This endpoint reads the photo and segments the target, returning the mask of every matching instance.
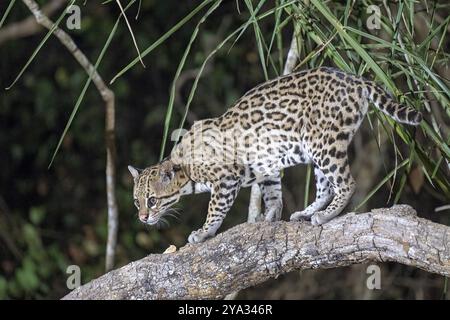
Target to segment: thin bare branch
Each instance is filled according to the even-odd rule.
[[[114,264],[115,249],[117,241],[118,221],[118,210],[115,189],[115,178],[116,180],[115,170],[115,96],[112,90],[108,88],[102,78],[83,52],[78,47],[69,34],[58,27],[54,30],[54,34],[73,56],[84,69],[88,75],[92,75],[92,80],[105,103],[105,135],[107,159],[106,162],[106,184],[107,196],[108,218],[108,235],[106,255],[106,271],[112,270]],[[39,8],[38,4],[33,0],[22,0],[33,14],[38,24],[50,30],[55,25]]]
[[[0,29],[0,45],[5,42],[33,35],[43,30],[42,26],[36,22],[36,20],[32,15],[19,22],[15,22],[8,25]],[[63,6],[66,2],[66,0],[53,0],[41,8],[43,15],[50,16]]]
[[[297,39],[295,31],[294,33],[291,42],[286,61],[283,72],[283,75],[286,75],[292,72],[294,69],[298,59],[298,54]]]

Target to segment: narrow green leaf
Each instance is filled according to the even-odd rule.
[[[26,63],[24,67],[21,70],[18,75],[14,80],[11,85],[4,89],[8,90],[12,88],[14,85],[20,78],[39,52],[48,39],[53,33],[67,13],[67,9],[77,0],[72,0],[70,4],[64,10],[52,27],[47,33],[43,40],[42,40]]]
[[[371,190],[367,196],[361,202],[361,203],[356,206],[353,210],[355,211],[357,210],[363,205],[380,189],[396,172],[398,170],[409,162],[409,159],[406,159],[403,161],[397,166],[387,175],[379,182],[375,188]]]
[[[264,50],[262,42],[263,42],[263,38],[262,37],[260,28],[256,20],[252,19],[252,23],[254,28],[255,38],[256,36],[257,47],[261,65],[263,70],[265,79],[268,80],[269,78],[266,65],[265,63],[264,54]],[[253,14],[253,7],[250,0],[244,0],[251,14],[252,16]],[[265,2],[265,0],[264,0],[260,2]]]
[[[0,21],[0,28],[2,27],[10,11],[15,3],[16,0],[11,0],[8,6],[5,11],[4,15],[3,15],[1,20]]]
[[[182,19],[168,31],[151,45],[140,54],[142,58],[151,52],[160,45],[166,40],[174,33],[189,21],[212,0],[205,0]],[[111,85],[114,81],[125,73],[137,63],[140,61],[138,56],[116,74],[110,82]]]
[[[163,160],[165,148],[172,115],[174,102],[175,97],[176,83],[180,75],[192,46],[198,34],[200,27],[206,20],[221,4],[222,0],[218,0],[220,1],[215,1],[208,11],[206,12],[196,26],[182,57],[177,69],[175,76],[173,80],[168,104],[166,114],[164,125],[163,137],[161,149],[160,154],[160,160]],[[178,142],[179,135],[176,139]]]
[[[415,152],[414,151],[414,146],[415,142],[413,142],[413,146],[410,149],[410,155],[408,159],[408,164],[405,171],[402,176],[400,180],[400,184],[398,189],[394,198],[394,204],[397,204],[400,198],[407,180],[408,174],[410,173],[414,159]]]
[[[228,51],[230,51],[238,41],[244,33],[249,25],[252,24],[248,22],[253,22],[253,19],[254,21],[256,15],[262,7],[262,6],[266,0],[260,0],[256,8],[251,14],[251,15],[247,21],[247,22],[246,26],[242,29],[241,30],[239,34],[235,39],[230,47]]]
[[[274,16],[275,22],[270,40],[265,61],[266,64],[268,64],[269,57],[271,53],[273,44],[274,44],[276,37],[277,39],[277,35],[279,36],[281,32],[279,28],[281,20],[282,11],[281,10],[277,12],[276,12]],[[279,0],[276,0],[276,6],[280,5],[279,4]]]
[[[334,27],[339,34],[343,40],[347,41],[368,65],[383,82],[384,84],[388,86],[390,90],[396,94],[398,94],[398,91],[395,86],[392,82],[392,80],[388,78],[384,72],[365,50],[361,46],[361,45],[354,40],[352,36],[348,34],[342,25],[323,3],[318,0],[311,0],[311,2],[322,14]]]
[[[303,206],[305,210],[306,209],[308,205],[309,201],[309,193],[310,189],[312,172],[312,168],[311,164],[308,164],[307,167],[306,174],[306,178],[304,194],[304,202]]]
[[[120,9],[125,21],[128,28],[134,45],[138,55],[138,58],[144,68],[146,67],[142,59],[142,57],[136,40],[132,29],[127,17],[121,4],[120,0],[115,0],[117,4]]]
[[[48,167],[49,170],[57,154],[68,131],[81,104],[87,90],[92,80],[92,76],[97,69],[100,63],[101,62],[106,51],[109,46],[116,31],[121,18],[122,18],[123,14],[121,13],[116,21],[116,22],[108,37],[108,38],[100,53],[94,66],[94,70],[90,73],[80,94],[72,111],[68,121],[59,140],[56,148],[55,149]],[[136,0],[132,0],[124,9],[125,12]]]
[[[210,52],[203,62],[195,79],[190,92],[186,105],[184,114],[181,122],[179,128],[182,128],[186,119],[188,111],[192,102],[201,76],[208,61],[229,41],[235,36],[250,25],[252,21],[248,20],[236,29],[231,33]],[[262,20],[282,9],[285,7],[291,5],[298,0],[293,0],[282,5],[278,7],[267,11],[256,17],[257,20]]]
[[[450,21],[450,16],[448,16],[440,25],[430,30],[430,34],[419,44],[417,49],[420,50],[421,50],[427,45],[432,42],[432,40],[436,37],[439,32],[441,32],[444,34],[446,34],[446,30]]]

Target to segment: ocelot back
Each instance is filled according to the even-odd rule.
[[[170,156],[159,163],[142,170],[128,166],[134,180],[134,198],[141,222],[154,225],[182,195],[209,191],[211,195],[206,221],[201,229],[192,232],[188,239],[192,243],[201,242],[215,234],[233,203],[239,189],[257,183],[261,187],[265,209],[264,216],[266,220],[272,221],[281,219],[282,199],[280,171],[284,168],[303,163],[313,163],[316,183],[316,200],[304,210],[292,214],[290,220],[311,219],[312,224],[319,225],[325,223],[340,213],[347,204],[355,189],[355,183],[348,164],[347,149],[371,102],[379,109],[399,122],[416,125],[422,121],[421,113],[409,107],[398,104],[378,85],[371,81],[330,68],[321,68],[303,71],[280,77],[262,84],[249,91],[221,116],[196,122],[175,147]]]

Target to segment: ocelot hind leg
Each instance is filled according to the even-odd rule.
[[[314,157],[313,161],[319,168],[327,179],[331,186],[334,194],[334,196],[331,202],[324,210],[315,212],[311,217],[311,221],[313,225],[320,225],[327,222],[342,212],[348,203],[355,190],[355,182],[351,174],[347,154],[347,144],[343,144],[335,145],[329,149],[327,156],[322,158]]]
[[[269,178],[258,184],[261,189],[265,209],[264,214],[264,221],[277,221],[281,219],[282,207],[283,207],[282,196],[281,176],[274,177]]]
[[[333,196],[333,191],[330,183],[327,178],[319,168],[315,165],[314,170],[316,185],[316,196],[315,201],[302,211],[294,212],[290,217],[290,221],[297,221],[303,219],[309,219],[316,212],[324,208],[331,200]]]

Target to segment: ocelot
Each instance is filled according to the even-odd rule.
[[[347,204],[355,189],[355,183],[350,172],[347,153],[348,146],[365,115],[370,101],[381,111],[402,123],[417,125],[423,120],[421,113],[410,107],[400,105],[375,82],[328,67],[323,67],[286,75],[264,83],[249,91],[221,116],[196,122],[175,147],[170,156],[159,163],[142,170],[128,166],[134,180],[134,199],[141,222],[154,225],[182,195],[200,192],[211,192],[206,221],[201,229],[192,232],[187,241],[193,243],[201,242],[215,234],[233,203],[240,188],[257,183],[261,187],[265,208],[264,217],[268,222],[281,219],[282,197],[280,170],[294,165],[311,163],[314,168],[316,184],[316,199],[304,210],[292,214],[290,220],[310,219],[313,225],[323,224],[339,214]]]

